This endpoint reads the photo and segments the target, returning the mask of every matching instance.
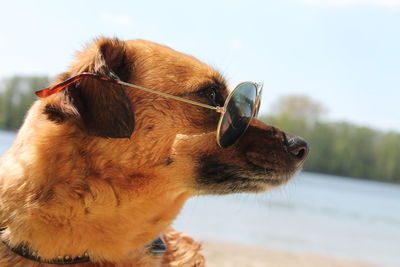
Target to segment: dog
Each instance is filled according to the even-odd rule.
[[[199,251],[199,244],[169,228],[187,199],[197,195],[263,192],[285,183],[301,168],[308,152],[308,145],[303,139],[283,132],[254,118],[241,138],[233,145],[223,148],[216,142],[216,128],[219,114],[215,111],[118,84],[110,81],[121,81],[214,106],[222,106],[229,93],[226,81],[217,71],[193,57],[176,51],[168,47],[143,40],[122,41],[117,39],[98,38],[79,52],[67,71],[56,78],[53,85],[80,74],[88,72],[98,74],[106,80],[86,78],[69,85],[66,89],[37,100],[30,109],[13,145],[0,162],[0,266],[49,266],[68,263],[74,266],[204,266],[204,261]]]

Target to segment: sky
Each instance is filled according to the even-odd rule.
[[[0,13],[0,79],[15,75],[55,75],[64,71],[72,60],[75,53],[94,38],[102,36],[124,39],[145,39],[167,45],[177,50],[194,56],[219,70],[227,79],[232,88],[241,81],[263,81],[264,87],[261,114],[270,112],[273,105],[280,97],[291,95],[306,95],[325,106],[328,111],[326,119],[334,121],[345,121],[386,131],[393,130],[400,132],[400,0],[213,0],[191,1],[179,0],[147,1],[59,0],[3,1]]]

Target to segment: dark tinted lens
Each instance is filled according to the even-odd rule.
[[[226,112],[223,117],[220,128],[219,137],[219,142],[222,147],[227,147],[235,143],[243,134],[246,130],[250,122],[251,118],[253,114],[254,106],[256,98],[256,86],[251,83],[243,83],[236,88],[227,106]]]

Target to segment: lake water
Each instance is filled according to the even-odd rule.
[[[208,239],[224,241],[287,251],[320,253],[327,256],[359,260],[384,266],[400,266],[400,185],[388,184],[318,174],[302,173],[292,180],[289,184],[274,191],[256,195],[243,194],[224,196],[215,196],[197,197],[190,200],[174,223],[174,227],[199,239]],[[15,137],[14,133],[0,132],[0,155],[6,151]]]

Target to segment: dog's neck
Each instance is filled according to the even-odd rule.
[[[35,262],[46,264],[68,265],[73,264],[85,263],[92,262],[87,252],[83,253],[76,257],[72,257],[68,255],[60,255],[56,258],[50,259],[45,259],[40,256],[36,251],[32,251],[30,245],[27,243],[22,243],[17,246],[11,246],[7,241],[1,240],[1,243],[11,251],[17,255],[25,259]],[[160,237],[159,239],[154,240],[148,248],[148,253],[157,256],[161,256],[165,254],[166,248],[165,244]],[[4,228],[0,228],[0,240],[1,238],[1,234],[7,230],[5,226]]]
[[[161,234],[164,229],[168,227],[190,195],[185,190],[177,190],[177,184],[163,180],[157,183],[158,175],[150,176],[146,173],[127,171],[124,167],[123,159],[107,160],[105,153],[110,152],[117,143],[109,142],[109,147],[92,148],[91,153],[80,148],[97,145],[92,143],[81,144],[88,141],[71,138],[65,128],[61,131],[55,126],[46,133],[41,132],[40,121],[30,120],[30,125],[23,125],[13,146],[5,156],[0,167],[0,199],[6,208],[0,211],[0,222],[11,230],[3,237],[13,246],[25,242],[32,244],[32,250],[37,251],[44,258],[51,259],[60,255],[78,256],[87,251],[92,260],[116,262],[140,254],[146,253],[146,247]],[[37,139],[27,145],[23,141]],[[130,155],[124,155],[125,159]]]

